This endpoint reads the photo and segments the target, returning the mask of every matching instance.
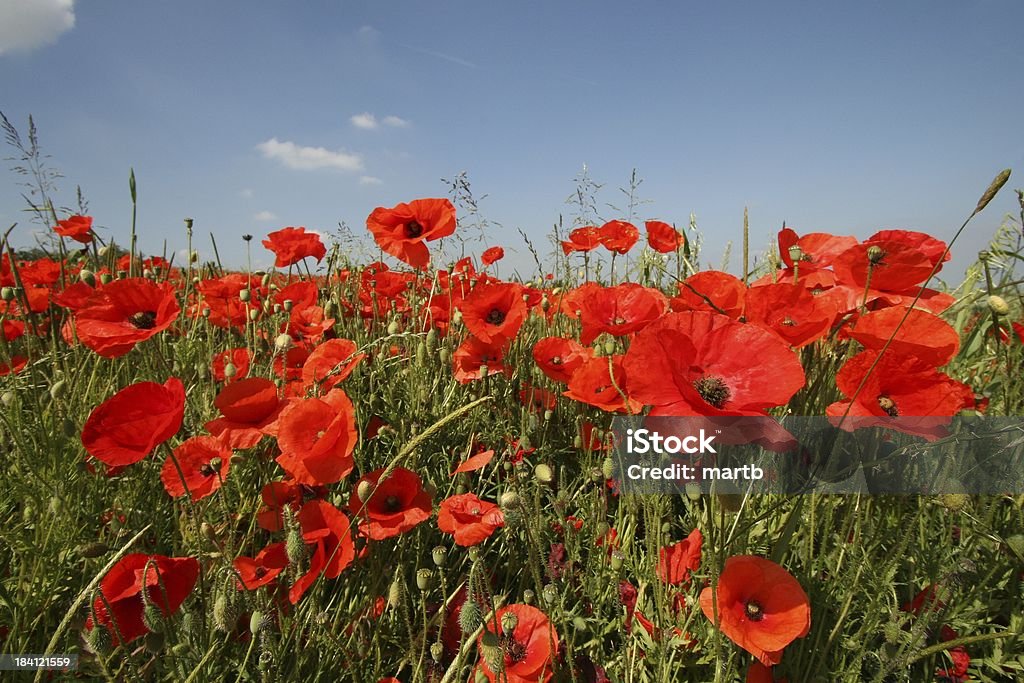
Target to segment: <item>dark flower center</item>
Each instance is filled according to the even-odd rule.
[[[155,311],[142,311],[133,314],[128,317],[128,322],[138,329],[151,329],[155,327],[156,319],[157,316]]]
[[[212,464],[207,463],[202,466],[199,471],[202,475],[207,477],[212,476],[217,472],[211,465]]]
[[[424,230],[422,225],[417,221],[413,220],[405,223],[404,227],[405,233],[408,238],[415,238],[420,236]]]
[[[781,321],[781,325],[786,326],[794,326],[797,324],[791,318],[787,316]]]
[[[702,398],[709,404],[716,408],[721,409],[729,400],[731,396],[731,392],[726,384],[721,378],[708,376],[704,376],[694,382],[693,386]]]
[[[552,365],[558,366],[562,365],[563,361],[561,357],[557,356],[555,356],[550,361]]]
[[[524,645],[510,636],[503,636],[503,648],[505,655],[506,665],[514,665],[526,658],[527,650]]]
[[[757,622],[762,620],[764,616],[764,612],[762,607],[758,602],[751,600],[746,603],[745,608],[745,615],[752,621]]]
[[[255,569],[255,574],[256,578],[263,578],[267,573],[267,568],[260,566]]]
[[[499,325],[505,321],[506,313],[497,308],[493,308],[486,317],[487,322],[494,325]]]
[[[385,508],[390,512],[395,512],[401,508],[401,501],[396,495],[390,495],[385,500]]]
[[[898,417],[899,413],[898,409],[894,401],[887,396],[879,396],[877,400],[880,408],[888,415],[892,417]]]
[[[626,319],[620,316],[615,318],[614,317],[613,324],[618,325],[623,325],[627,323]]]

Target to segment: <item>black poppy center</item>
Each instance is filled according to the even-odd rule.
[[[390,512],[395,512],[401,508],[401,501],[396,495],[391,495],[386,498],[384,502],[385,508]]]
[[[563,364],[563,359],[559,356],[555,356],[550,361],[552,365],[559,366]]]
[[[525,659],[527,652],[527,648],[521,643],[510,636],[505,636],[503,646],[507,665],[513,665]]]
[[[702,398],[709,404],[720,410],[727,403],[731,396],[731,391],[721,378],[708,376],[704,376],[694,382],[693,386]]]
[[[764,612],[762,607],[758,602],[751,600],[746,603],[745,608],[745,615],[752,621],[758,622],[764,618]]]
[[[405,223],[404,228],[405,233],[408,238],[415,238],[423,234],[424,228],[418,221],[413,220]]]
[[[213,466],[209,463],[203,465],[200,469],[200,474],[207,477],[212,476],[216,473],[216,471]]]
[[[493,308],[486,317],[487,322],[494,325],[499,325],[503,323],[506,318],[505,312],[497,308]]]
[[[613,324],[618,325],[623,325],[627,323],[627,319],[624,318],[620,316],[619,316],[615,318],[614,317]]]
[[[879,396],[877,400],[880,408],[888,415],[892,417],[898,417],[899,413],[898,409],[894,401],[889,396]]]
[[[255,569],[254,573],[257,579],[262,578],[267,574],[267,568],[260,566]]]
[[[155,327],[157,315],[155,311],[141,311],[128,316],[128,322],[136,328],[139,329],[151,329]]]
[[[781,320],[781,325],[789,327],[795,326],[796,322],[791,318],[787,316]]]

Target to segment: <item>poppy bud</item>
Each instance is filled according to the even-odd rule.
[[[128,275],[128,271],[124,270],[118,270],[117,269],[116,276],[118,280],[122,280],[126,279]]]
[[[436,328],[432,328],[427,332],[426,339],[426,343],[428,351],[432,351],[436,347],[437,337],[437,332]]]
[[[417,366],[422,366],[426,365],[427,355],[427,346],[425,342],[421,342],[417,347],[416,354],[416,362]]]
[[[100,276],[100,282],[104,285],[109,284],[112,280],[112,276],[108,273],[102,273]]]
[[[443,364],[448,365],[451,361],[451,351],[446,348],[442,348],[439,352],[439,358]]]
[[[163,629],[162,615],[161,610],[149,601],[143,608],[143,621],[145,626],[151,631],[157,632]],[[144,600],[147,593],[143,592]],[[215,607],[215,615],[216,613],[216,605]]]
[[[435,663],[441,663],[443,658],[444,652],[444,644],[437,642],[431,643],[430,649],[431,657]]]
[[[471,597],[463,605],[459,614],[459,620],[460,628],[464,634],[472,634],[483,622],[479,606]]]
[[[301,532],[298,527],[292,527],[288,532],[286,539],[286,554],[292,567],[299,567],[306,559],[308,555],[308,547],[302,537]]]
[[[205,521],[200,524],[200,531],[203,536],[212,543],[216,545],[219,542],[215,531],[212,525]]]
[[[229,461],[232,466],[237,466],[242,464],[246,462],[246,458],[245,455],[238,453],[232,455]]]
[[[249,624],[250,632],[254,635],[258,634],[262,629],[266,627],[269,621],[264,613],[258,610],[254,610],[251,615]]]
[[[396,608],[400,605],[404,591],[401,574],[397,574],[389,587],[388,596],[388,604],[392,609]]]
[[[293,308],[293,301],[290,299],[286,299],[283,303],[283,307],[286,312],[291,312]]]
[[[359,500],[365,503],[369,500],[373,490],[373,486],[369,481],[364,479],[359,482],[356,490]]]
[[[95,287],[96,281],[95,274],[90,270],[83,268],[79,273],[79,280],[91,287]]]
[[[4,286],[0,291],[0,297],[3,301],[8,302],[12,301],[15,297],[15,293],[14,288],[9,286]]]
[[[199,255],[197,251],[194,250],[190,252],[189,257],[190,263],[197,263],[199,260]]]
[[[536,466],[534,472],[536,478],[541,484],[550,485],[554,480],[554,473],[551,467],[545,463],[541,463]]]
[[[202,314],[205,319],[209,319],[213,311],[209,308],[204,308],[202,312]]]
[[[602,470],[599,468],[591,468],[590,473],[590,479],[592,483],[597,484],[601,484],[605,479]]]
[[[67,384],[65,380],[61,379],[51,385],[49,392],[52,399],[56,401],[62,398],[66,394]]]
[[[443,546],[436,546],[432,551],[432,559],[436,567],[442,568],[446,566],[447,562],[447,549]]]
[[[398,322],[393,320],[388,324],[387,329],[387,335],[393,335],[397,334],[399,330],[399,326]]]
[[[106,654],[109,650],[112,644],[112,640],[110,632],[108,628],[98,623],[94,619],[94,627],[86,634],[86,642],[89,650],[95,654],[100,655]]]
[[[518,618],[516,614],[510,611],[502,615],[501,622],[502,633],[507,636],[511,635],[515,630],[518,624]]]
[[[422,591],[426,591],[429,590],[432,584],[433,575],[432,571],[426,568],[422,568],[417,571],[416,578],[417,587]]]
[[[78,547],[78,552],[81,557],[88,559],[94,559],[100,557],[109,551],[109,547],[107,544],[100,542],[95,542],[83,545]]]
[[[276,337],[274,345],[275,345],[275,352],[279,353],[283,353],[290,349],[294,345],[293,340],[287,333],[282,333]]]
[[[239,300],[242,302],[249,302],[251,297],[250,290],[248,289],[242,289],[239,293]]]
[[[230,632],[234,630],[239,614],[236,603],[225,593],[221,593],[215,600],[213,610],[213,623],[217,629],[226,632]]]
[[[616,349],[616,345],[614,340],[609,339],[605,341],[603,347],[605,355],[610,356],[614,354]]]
[[[147,268],[143,270],[142,274],[143,278],[150,279],[154,278],[153,277],[153,270]]]
[[[501,647],[499,638],[496,634],[490,631],[485,631],[481,638],[480,645],[484,661],[490,670],[496,674],[499,674],[504,671],[505,657],[504,652]]]
[[[615,550],[611,553],[610,563],[613,570],[617,571],[621,569],[624,563],[625,558],[622,552]]]
[[[557,587],[553,584],[550,583],[545,585],[542,592],[544,600],[548,605],[554,605],[557,601],[559,596]]]
[[[235,377],[237,373],[237,368],[233,363],[229,362],[224,365],[223,372],[224,376],[229,379]]]
[[[574,438],[573,442],[574,448],[578,449],[582,449],[583,443],[582,437],[577,434]]]
[[[111,243],[99,248],[98,253],[99,256],[104,258],[108,256],[111,252],[115,244]]]
[[[145,644],[145,649],[151,654],[159,654],[163,649],[165,642],[165,637],[163,633],[159,632],[151,632],[145,636],[144,642]]]
[[[886,642],[890,644],[897,645],[904,641],[906,633],[903,628],[903,624],[898,621],[892,620],[886,623],[883,627],[883,636]]]
[[[970,504],[970,497],[965,494],[959,494],[952,493],[939,495],[939,502],[943,507],[952,512],[959,512],[964,510]]]
[[[324,306],[324,314],[325,318],[333,318],[335,314],[336,308],[336,303],[332,300],[328,300]]]
[[[987,304],[990,311],[995,315],[1004,316],[1008,315],[1010,311],[1009,306],[1003,298],[997,295],[990,295],[987,300]]]
[[[535,604],[536,600],[536,596],[534,591],[530,589],[526,589],[523,593],[523,599],[524,603],[531,606]]]
[[[0,401],[5,407],[9,407],[13,404],[16,397],[13,391],[5,391],[0,397]]]
[[[462,314],[460,310],[457,310],[452,314],[450,322],[451,326],[456,327],[460,326],[463,318]]]
[[[503,511],[507,512],[518,508],[520,501],[519,495],[514,491],[506,491],[499,497],[499,504]]]
[[[609,457],[602,460],[602,473],[605,479],[611,479],[614,474],[614,461]]]

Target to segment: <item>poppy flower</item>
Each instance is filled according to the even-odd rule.
[[[565,256],[575,252],[588,252],[594,249],[601,244],[601,240],[599,229],[595,226],[584,226],[571,231],[569,235],[569,239],[561,242],[561,246]]]
[[[760,415],[771,407],[783,405],[805,384],[804,372],[797,355],[775,335],[756,326],[739,323],[726,316],[702,311],[669,314],[637,333],[625,357],[625,381],[631,398],[654,407],[650,415]]]
[[[607,412],[619,412],[635,414],[642,408],[643,404],[628,394],[622,354],[605,357],[596,357],[589,360],[574,372],[563,395],[574,400],[599,408]]]
[[[373,210],[367,219],[367,227],[382,250],[417,269],[425,268],[429,264],[430,254],[425,242],[436,240],[453,234],[456,228],[456,213],[454,207],[448,199],[419,199],[406,203],[401,203],[390,209],[379,207]]]
[[[508,345],[508,341],[500,339],[493,343],[488,343],[472,336],[466,339],[456,350],[452,355],[453,372],[456,380],[464,384],[481,379],[482,368],[486,368],[486,375],[498,373],[510,374],[510,370],[504,366],[504,358]]]
[[[314,257],[319,263],[326,254],[326,249],[319,235],[313,232],[307,232],[305,227],[287,227],[280,230],[269,233],[268,238],[262,241],[263,246],[275,254],[275,267],[281,268],[293,265],[308,257]]]
[[[278,532],[284,527],[283,511],[286,506],[296,513],[307,500],[315,498],[321,498],[327,495],[327,487],[303,485],[293,480],[272,481],[261,489],[260,495],[264,505],[257,513],[257,522],[260,527],[271,532]]]
[[[81,439],[86,450],[93,457],[109,466],[122,466],[132,464],[145,458],[154,448],[174,435],[181,427],[185,405],[185,392],[183,383],[177,378],[172,377],[162,385],[152,382],[142,382],[126,387],[93,409],[82,430]]]
[[[228,474],[232,452],[230,448],[215,438],[208,436],[196,436],[187,440],[173,450],[173,459],[169,456],[165,461],[161,471],[161,480],[165,489],[170,496],[175,498],[188,495],[193,502],[210,495],[219,489]]]
[[[271,583],[288,565],[288,560],[285,542],[278,542],[265,547],[253,558],[245,556],[239,556],[234,560],[233,565],[239,579],[239,587],[249,591]]]
[[[558,382],[568,382],[575,371],[594,355],[593,349],[581,345],[574,340],[561,337],[546,337],[537,341],[532,350],[532,355],[535,362],[544,374],[551,379]]]
[[[536,387],[529,384],[524,384],[524,388],[520,390],[518,397],[521,404],[537,413],[543,413],[549,410],[554,410],[557,404],[557,394],[542,388]]]
[[[653,250],[659,253],[672,253],[685,244],[685,236],[667,223],[660,221],[646,221],[645,225],[647,233],[648,243]]]
[[[293,606],[321,575],[328,579],[337,578],[343,570],[355,560],[355,546],[351,532],[351,524],[347,516],[325,500],[312,500],[303,505],[297,515],[303,539],[307,545],[314,545],[310,560],[308,571],[293,584],[289,591],[289,600]]]
[[[489,266],[503,258],[505,254],[503,248],[499,246],[489,248],[484,251],[481,257],[481,261],[485,267]]]
[[[481,655],[479,669],[491,683],[499,680],[505,683],[531,683],[548,681],[552,676],[555,658],[559,649],[559,639],[557,633],[544,613],[535,607],[523,604],[512,604],[499,609],[493,618],[485,622],[486,632],[480,636],[478,647]],[[489,653],[485,645],[486,633],[497,636],[498,653]],[[488,663],[495,655],[503,659],[502,671],[495,673]],[[515,622],[515,626],[508,633],[502,625],[503,620]],[[511,619],[506,619],[506,615],[511,615]]]
[[[694,529],[687,538],[672,545],[660,549],[657,570],[657,575],[662,581],[671,585],[677,585],[688,581],[690,572],[698,570],[701,559],[701,551],[703,538],[699,529]]]
[[[100,582],[101,597],[96,598],[86,622],[86,628],[90,631],[98,626],[106,627],[112,636],[112,642],[118,645],[125,644],[147,634],[149,630],[144,619],[144,600],[155,607],[166,618],[176,613],[195,585],[199,574],[199,564],[196,559],[188,557],[177,558],[158,555],[128,554],[116,563]],[[100,624],[94,623],[93,614]]]
[[[5,376],[19,373],[28,365],[28,357],[21,355],[14,355],[9,362],[4,362],[0,363],[0,376]]]
[[[490,537],[497,528],[504,526],[504,515],[496,504],[482,500],[472,493],[454,495],[440,503],[437,524],[442,532],[454,535],[455,543],[461,546],[475,546]]]
[[[809,233],[799,236],[792,228],[783,228],[778,234],[778,244],[781,258],[790,271],[798,262],[801,273],[829,267],[837,256],[858,243],[857,239],[851,236],[837,236],[827,233]],[[797,247],[799,255],[799,261],[795,262],[793,258],[794,252],[793,247]]]
[[[180,311],[173,286],[170,282],[156,283],[144,278],[131,278],[122,280],[116,280],[95,291],[86,304],[75,314],[75,331],[83,344],[103,357],[112,358],[126,354],[137,344],[169,328],[178,316]]]
[[[744,683],[787,683],[788,679],[784,678],[776,682],[773,675],[771,667],[766,666],[759,661],[754,661],[748,669]]]
[[[718,581],[717,595],[710,586],[701,591],[699,600],[702,611],[709,620],[715,622],[715,603],[717,598],[717,627],[736,644],[753,655],[765,666],[773,666],[781,660],[783,650],[795,639],[806,636],[810,627],[810,610],[808,597],[796,579],[778,564],[757,556],[734,556],[727,559]]]
[[[464,461],[460,462],[457,467],[453,470],[452,475],[481,469],[490,463],[495,453],[494,450],[488,449],[479,452],[471,456]]]
[[[580,300],[580,318],[582,325],[580,342],[585,345],[589,345],[601,334],[606,332],[614,336],[623,336],[638,331],[663,314],[667,307],[667,301],[661,292],[635,283],[625,283],[616,286],[592,288],[587,296]]]
[[[859,317],[849,334],[866,348],[879,351],[888,343],[887,354],[914,358],[937,367],[945,365],[954,357],[959,349],[959,335],[951,325],[934,314],[917,309],[908,309],[899,305],[867,313]]]
[[[628,222],[620,220],[612,220],[598,228],[597,234],[601,244],[608,250],[621,255],[626,253],[639,241],[639,231],[635,226]]]
[[[465,299],[462,309],[463,319],[470,332],[484,343],[491,344],[504,340],[510,340],[515,337],[527,316],[527,307],[523,297],[523,287],[515,283],[487,283],[476,286]]]
[[[353,405],[345,392],[335,388],[322,398],[308,398],[295,401],[283,410],[278,421],[277,440],[282,452],[278,462],[301,483],[314,484],[328,484],[338,482],[352,471],[354,464],[352,456],[358,438]]]
[[[302,373],[303,384],[307,389],[319,384],[323,390],[332,388],[349,377],[353,371],[365,357],[365,353],[356,353],[357,349],[355,342],[347,339],[333,339],[324,342],[316,347],[303,364]]]
[[[886,292],[899,292],[923,283],[931,273],[934,265],[928,253],[902,240],[871,240],[854,246],[837,256],[833,264],[835,275],[841,283],[862,289],[870,285],[871,289]]]
[[[93,238],[92,231],[92,226],[93,220],[90,216],[74,215],[66,219],[59,221],[54,228],[55,232],[60,236],[70,238],[83,244],[90,244]]]
[[[802,348],[828,335],[838,311],[832,299],[814,295],[803,286],[780,282],[749,288],[746,293],[744,316],[747,322],[771,331],[795,349]]]
[[[672,310],[678,312],[692,310],[722,313],[736,319],[742,315],[747,288],[741,279],[721,271],[701,271],[687,278],[678,284],[679,294],[670,301]]]
[[[397,536],[408,531],[429,518],[432,513],[432,500],[430,494],[423,489],[421,479],[415,472],[397,466],[386,479],[380,479],[385,472],[384,468],[373,471],[360,478],[349,500],[349,511],[365,520],[361,525],[363,532],[372,540],[381,540]],[[371,486],[372,496],[366,501],[359,499],[358,488],[364,481]]]
[[[284,405],[278,397],[277,387],[271,380],[255,377],[243,379],[228,385],[216,396],[214,403],[223,416],[206,423],[205,428],[212,435],[231,448],[243,450],[255,446],[267,432],[268,425],[277,418]]]
[[[206,320],[213,326],[226,329],[243,328],[248,324],[253,310],[258,318],[262,311],[261,304],[263,300],[264,292],[260,279],[243,273],[234,273],[218,278],[205,279],[196,285],[196,291],[199,295],[201,303],[193,307],[190,316],[207,315]],[[239,297],[243,289],[249,292],[249,300],[244,302]]]

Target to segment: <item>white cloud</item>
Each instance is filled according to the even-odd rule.
[[[350,118],[351,123],[356,127],[361,129],[368,130],[376,129],[379,125],[374,115],[368,112],[365,112],[360,114],[355,115]]]
[[[28,51],[54,43],[61,35],[75,26],[74,0],[0,0],[0,55],[10,52]]]
[[[275,220],[277,218],[276,214],[266,210],[262,210],[264,211],[260,211],[253,216],[253,220],[260,222],[267,222]]]
[[[384,118],[383,121],[384,124],[393,127],[406,127],[409,125],[409,121],[393,115],[391,115]]]
[[[280,141],[276,137],[255,146],[266,158],[279,161],[288,168],[296,170],[314,170],[328,168],[333,168],[348,171],[358,171],[363,169],[363,160],[359,154],[349,153],[342,150],[333,151],[322,147],[299,146],[290,141]]]
[[[377,177],[371,176],[362,176],[358,181],[360,185],[381,185],[383,181]]]

